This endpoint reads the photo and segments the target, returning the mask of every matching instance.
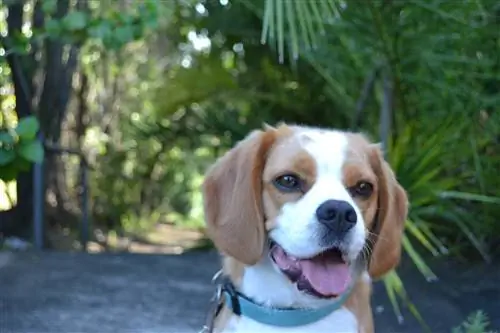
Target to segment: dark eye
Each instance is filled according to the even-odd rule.
[[[370,197],[373,192],[373,186],[371,183],[364,181],[359,181],[351,190],[352,194],[355,196],[359,196],[365,198],[366,198]]]
[[[277,177],[273,182],[274,184],[279,190],[286,192],[290,192],[299,191],[301,190],[301,181],[299,177],[295,175],[291,174],[288,174]]]

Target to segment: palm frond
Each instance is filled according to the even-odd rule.
[[[497,52],[488,52],[484,45],[495,41],[489,14],[492,4],[481,2],[467,2],[459,6],[444,1],[370,2],[346,2],[339,0],[304,1],[300,0],[266,0],[260,13],[263,18],[261,41],[276,50],[279,62],[283,62],[288,51],[292,63],[298,59],[314,70],[324,81],[330,99],[353,114],[357,104],[357,100],[366,79],[380,64],[386,65],[394,80],[395,119],[394,128],[395,134],[389,139],[388,160],[410,197],[411,207],[403,243],[404,250],[427,279],[432,280],[437,278],[413,245],[414,239],[434,256],[449,253],[449,246],[438,237],[438,231],[459,230],[487,261],[489,256],[482,240],[476,236],[476,229],[470,224],[471,218],[462,206],[471,204],[492,205],[500,203],[500,197],[488,194],[478,143],[472,134],[470,118],[476,117],[479,109],[495,107],[500,99],[500,94],[484,94],[484,82],[488,80],[500,80],[496,67],[499,45],[491,44],[489,50],[496,48]],[[397,273],[391,272],[384,281],[397,316],[401,316],[395,295],[399,282]],[[457,159],[456,149],[463,147],[458,144],[465,136],[470,142],[470,159]],[[371,124],[378,123],[379,105],[368,105],[363,115]],[[481,191],[470,191],[462,179],[477,179]],[[382,85],[380,78],[376,78],[373,86],[380,105]],[[448,165],[442,161],[456,161],[456,165]],[[420,114],[431,115],[423,120]]]

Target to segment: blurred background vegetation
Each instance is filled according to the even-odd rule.
[[[499,253],[500,181],[500,4],[495,0],[461,1],[360,1],[320,0],[314,1],[254,0],[110,1],[2,0],[0,14],[0,135],[0,235],[31,238],[33,210],[33,162],[45,159],[45,214],[47,247],[73,249],[82,213],[80,204],[82,170],[88,162],[92,238],[99,248],[113,249],[112,239],[138,239],[148,244],[182,238],[192,243],[203,238],[203,219],[199,187],[206,167],[253,128],[281,121],[364,131],[376,140],[387,138],[387,157],[412,201],[404,242],[405,251],[428,280],[435,276],[421,257],[445,255],[460,259],[487,260]],[[35,115],[48,146],[60,146],[84,154],[86,163],[77,157],[52,153],[33,144],[37,126],[28,120],[28,125],[18,125],[19,119]],[[401,294],[403,289],[396,274],[385,278]],[[155,231],[167,227],[167,232],[159,236]],[[383,109],[392,111],[381,117]]]

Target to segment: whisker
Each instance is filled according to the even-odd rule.
[[[363,258],[363,259],[367,260],[371,255],[373,252],[373,246],[374,240],[369,238],[366,241],[365,245],[362,249],[361,254]]]
[[[389,240],[385,238],[379,234],[376,234],[367,229],[365,229],[365,230],[368,235],[375,236],[377,241],[381,240],[382,241],[387,241]]]

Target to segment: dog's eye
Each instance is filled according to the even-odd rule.
[[[352,194],[355,196],[359,196],[365,198],[366,198],[370,197],[373,192],[373,186],[371,183],[364,181],[359,181],[351,190]]]
[[[274,184],[279,190],[289,192],[296,191],[300,191],[301,189],[301,181],[299,177],[295,175],[291,174],[288,174],[277,177],[273,182]]]

